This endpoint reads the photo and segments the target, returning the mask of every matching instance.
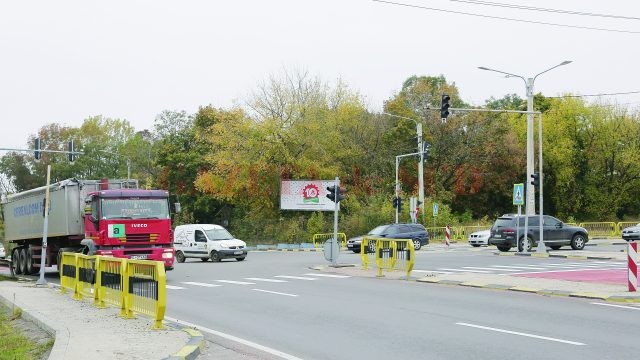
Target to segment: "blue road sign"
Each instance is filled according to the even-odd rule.
[[[520,183],[521,184],[514,184],[513,195],[513,205],[524,205],[524,184]]]
[[[439,208],[437,203],[433,203],[433,215],[435,218],[438,214],[438,208]]]

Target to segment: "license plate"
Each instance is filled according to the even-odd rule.
[[[494,238],[501,238],[501,235],[496,234],[495,236],[494,234]]]
[[[129,257],[133,260],[143,260],[147,259],[147,255],[131,255],[131,257]]]
[[[242,251],[234,251],[234,255],[239,255],[243,253]]]

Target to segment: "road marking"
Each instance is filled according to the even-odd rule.
[[[322,277],[339,278],[348,278],[352,276],[343,275],[325,274],[312,273],[308,273],[303,275],[316,276]]]
[[[259,278],[244,278],[247,280],[258,281],[267,282],[280,283],[284,283],[288,281],[284,280],[273,279]]]
[[[611,269],[591,269],[593,268],[585,269],[576,269],[573,268],[569,269],[548,269],[544,271],[525,272],[513,273],[509,275],[513,275],[532,274],[544,273],[559,272],[569,272],[590,271],[596,271],[609,270],[613,270]]]
[[[493,265],[493,267],[504,268],[522,269],[535,270],[544,270],[545,268],[536,267],[530,266],[509,266],[497,265]]]
[[[253,285],[256,283],[248,282],[239,281],[225,280],[214,280],[218,282],[233,284],[244,285]]]
[[[314,280],[318,280],[315,278],[306,277],[296,276],[278,275],[274,277],[283,278],[284,278],[300,280],[310,280],[308,281]]]
[[[442,268],[438,268],[438,270],[452,271],[457,272],[463,272],[482,273],[490,273],[490,271],[476,270],[468,270],[460,269]]]
[[[215,284],[206,283],[196,282],[181,282],[182,284],[199,286],[206,287],[218,287],[223,285]]]
[[[170,285],[166,285],[167,290],[168,289],[172,289],[176,290],[181,289],[186,289],[183,287]]]
[[[459,325],[477,328],[487,330],[516,335],[528,337],[545,340],[559,342],[574,345],[587,345],[583,343],[566,340],[548,337],[537,335],[519,332],[501,329],[483,326],[466,323],[458,322],[457,325]]]
[[[411,271],[416,272],[431,273],[448,274],[452,274],[452,272],[443,271],[427,270],[415,270],[415,269]]]
[[[603,303],[594,303],[596,302],[590,304],[605,306],[623,308],[625,309],[640,310],[640,307],[636,307],[619,305]],[[637,304],[636,306],[638,306]]]
[[[166,316],[165,317],[166,320],[171,321],[175,323],[184,325],[188,327],[192,327],[198,330],[236,342],[273,355],[281,358],[287,360],[304,360],[294,356],[247,340],[225,333],[218,331],[205,327],[173,318]]]
[[[265,290],[259,289],[252,289],[250,290],[258,291],[262,292],[275,294],[280,295],[293,297],[297,297],[299,295],[293,294],[291,294],[279,292]]]
[[[481,267],[464,267],[462,268],[469,269],[485,270],[496,271],[511,271],[516,272],[521,270],[509,269],[500,269]]]

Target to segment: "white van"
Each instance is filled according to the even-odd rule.
[[[213,224],[189,224],[177,226],[174,231],[174,246],[176,253],[176,260],[182,264],[186,258],[199,258],[203,261],[210,259],[214,262],[218,262],[225,258],[234,258],[238,261],[243,261],[247,255],[246,242],[235,238],[222,226]]]

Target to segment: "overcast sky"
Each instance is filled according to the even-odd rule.
[[[458,86],[463,101],[481,106],[487,98],[513,93],[525,98],[524,81],[477,69],[480,65],[528,77],[568,59],[574,62],[537,77],[535,90],[549,96],[640,91],[640,2],[629,0],[563,0],[496,0],[504,4],[583,12],[591,15],[573,15],[478,5],[476,0],[398,0],[397,3],[440,9],[448,12],[362,0],[313,0],[91,1],[4,1],[0,4],[0,148],[31,148],[27,138],[49,123],[79,127],[86,117],[97,115],[128,120],[137,130],[151,129],[155,116],[163,110],[184,110],[193,114],[199,106],[209,104],[224,108],[243,103],[251,92],[271,75],[279,76],[285,70],[302,70],[331,83],[340,78],[365,98],[370,110],[381,110],[383,102],[399,90],[404,80],[411,75],[443,75]],[[640,107],[640,93],[604,98],[632,108]],[[602,31],[501,20],[496,17],[623,31]],[[597,14],[637,17],[629,19],[593,16]],[[456,12],[473,13],[484,17],[464,15]]]

